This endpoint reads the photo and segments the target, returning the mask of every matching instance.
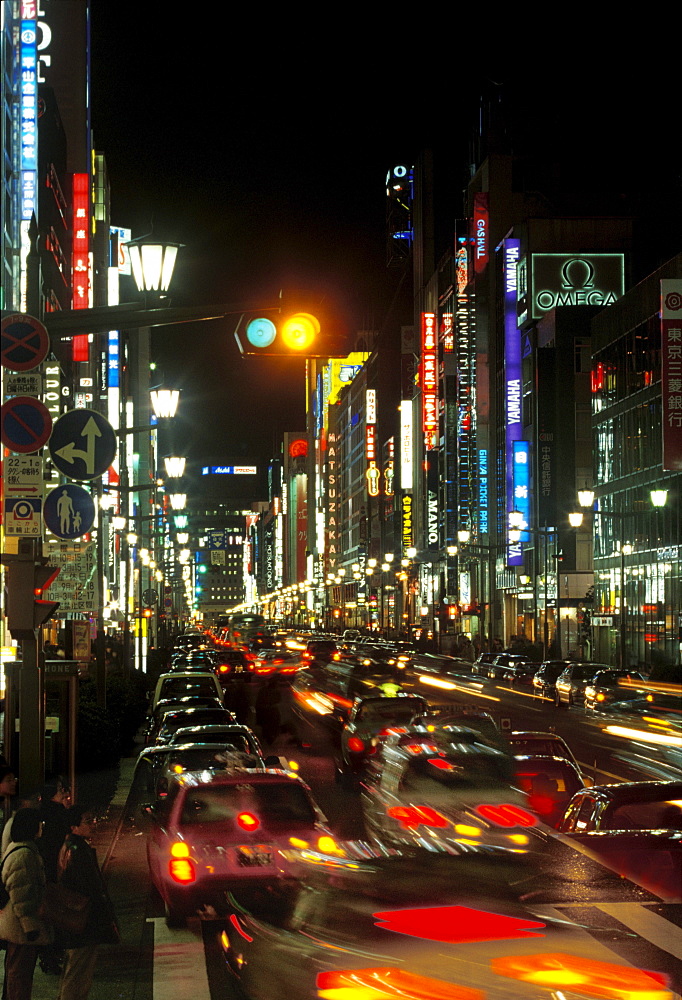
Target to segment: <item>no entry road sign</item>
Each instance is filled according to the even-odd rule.
[[[17,313],[2,318],[0,340],[0,360],[3,367],[19,372],[33,369],[40,365],[47,355],[50,343],[46,328],[39,320],[29,314]]]
[[[35,452],[44,446],[50,437],[52,430],[52,419],[47,409],[41,401],[32,396],[17,396],[8,400],[0,410],[1,439],[3,444],[12,451],[25,454]]]

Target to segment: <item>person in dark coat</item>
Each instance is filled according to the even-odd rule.
[[[58,1000],[86,1000],[92,985],[99,944],[117,943],[120,939],[113,908],[104,883],[94,848],[86,840],[92,833],[95,821],[91,812],[81,807],[75,806],[68,810],[70,830],[59,856],[60,884],[90,899],[90,910],[85,928],[81,933],[58,931],[58,940],[65,950],[66,958],[60,981]]]
[[[12,822],[11,841],[3,857],[1,875],[3,884],[9,896],[9,901],[0,913],[0,937],[7,942],[5,965],[4,996],[9,1000],[30,1000],[35,967],[39,946],[47,944],[52,940],[52,929],[40,915],[45,893],[45,881],[44,866],[36,844],[43,830],[38,809],[19,809]]]
[[[67,812],[71,804],[71,791],[64,779],[59,779],[55,782],[44,786],[41,796],[40,815],[44,823],[43,832],[39,844],[39,849],[44,862],[47,881],[57,882],[58,859],[61,848],[69,831]]]

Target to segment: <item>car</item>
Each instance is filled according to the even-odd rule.
[[[301,658],[304,665],[313,666],[321,666],[328,662],[338,650],[338,646],[336,640],[326,639],[312,639],[307,642]]]
[[[682,902],[682,781],[640,781],[596,786],[576,793],[571,800],[558,827],[559,832],[570,836],[596,853],[612,868],[670,902]]]
[[[400,692],[392,696],[375,694],[364,697],[356,698],[347,721],[342,729],[340,739],[340,756],[337,760],[337,775],[345,772],[356,773],[362,768],[367,758],[375,753],[380,738],[387,730],[408,725],[418,716],[423,715],[427,708],[427,702],[422,696]]]
[[[184,708],[179,710],[173,709],[165,713],[154,730],[149,741],[157,745],[169,743],[174,732],[183,727],[214,724],[229,724],[237,722],[234,715],[222,706],[216,704],[216,706],[189,708]]]
[[[492,680],[508,680],[516,666],[521,664],[525,665],[528,661],[526,657],[516,654],[510,654],[504,653],[498,655],[490,664],[488,670],[488,678]]]
[[[532,681],[532,688],[534,697],[538,697],[553,702],[555,697],[555,681],[569,664],[568,660],[547,660],[540,664],[538,670],[534,673]]]
[[[539,662],[528,660],[523,660],[512,665],[508,668],[506,678],[511,689],[526,689],[531,690],[533,686],[533,679],[540,666]]]
[[[178,728],[171,736],[168,746],[180,744],[229,743],[234,745],[240,750],[263,757],[263,752],[257,736],[249,727],[238,723],[214,724],[209,724],[203,725],[189,725]]]
[[[265,770],[266,764],[262,754],[251,752],[247,743],[237,735],[230,742],[222,741],[211,743],[173,743],[169,745],[148,747],[141,751],[136,762],[132,782],[133,793],[143,809],[168,792],[168,785],[171,778],[186,771],[222,771],[240,766]],[[281,766],[273,763],[267,766]]]
[[[500,731],[492,715],[474,705],[457,705],[451,704],[438,709],[430,708],[428,712],[415,720],[415,724],[424,724],[429,732],[441,732],[441,738],[446,738],[451,728],[457,729],[463,727],[474,730],[489,743],[509,752],[506,738]]]
[[[512,753],[516,755],[533,755],[563,757],[569,761],[580,774],[584,786],[592,786],[594,780],[583,773],[580,765],[565,740],[557,734],[552,732],[520,731],[514,731],[507,735],[507,741]]]
[[[168,924],[178,926],[203,906],[211,906],[218,912],[225,907],[225,891],[256,882],[273,882],[294,870],[284,851],[294,846],[334,852],[336,845],[326,820],[307,785],[299,777],[277,770],[265,771],[240,767],[222,772],[184,772],[170,777],[166,795],[148,807],[147,814],[151,820],[147,838],[147,854],[151,879],[162,899]]]
[[[217,695],[206,697],[192,696],[178,697],[160,700],[149,717],[145,737],[147,743],[154,743],[159,730],[165,717],[170,713],[186,711],[190,709],[213,709],[224,710],[223,701]]]
[[[232,649],[221,649],[214,654],[213,661],[215,673],[221,685],[238,678],[248,681],[252,678],[254,667],[254,658],[252,654],[244,650],[234,648]]]
[[[150,704],[151,713],[155,710],[159,702],[163,700],[167,701],[180,697],[216,697],[221,703],[223,699],[222,689],[215,675],[211,672],[177,672],[163,674],[159,676]]]
[[[531,754],[515,754],[514,759],[515,783],[518,788],[526,794],[529,808],[549,826],[557,827],[562,820],[567,806],[574,794],[584,787],[581,773],[578,768],[563,756]]]
[[[301,669],[301,659],[293,652],[282,648],[278,649],[263,650],[255,656],[252,666],[254,676],[261,677],[275,674],[280,677],[291,677]]]
[[[488,672],[491,665],[498,654],[492,653],[481,653],[473,662],[471,665],[471,673],[478,676],[488,677]]]
[[[232,909],[219,940],[226,966],[241,996],[254,1000],[305,1000],[402,997],[423,1000],[542,1000],[606,996],[671,1000],[679,995],[682,974],[675,956],[677,924],[674,912],[658,915],[655,897],[605,869],[598,861],[578,853],[569,842],[527,829],[533,851],[526,854],[451,853],[423,848],[389,852],[347,849],[348,858],[307,852],[297,880],[282,880],[263,891],[228,899]],[[653,949],[639,934],[651,903],[663,929]],[[580,877],[580,905],[576,907],[576,877]]]
[[[463,727],[450,727],[445,740],[439,732],[429,733],[424,725],[401,727],[401,732],[386,735],[379,745],[377,754],[369,760],[361,785],[361,800],[366,829],[373,840],[391,846],[417,846],[427,832],[432,841],[457,847],[514,850],[525,842],[521,827],[537,823],[536,817],[530,814],[522,794],[512,788],[514,777],[512,759],[506,752],[490,745],[477,731]],[[505,828],[486,818],[487,812],[496,817],[501,808],[515,821]]]
[[[625,701],[629,698],[633,700],[643,695],[643,689],[637,687],[637,681],[644,681],[642,674],[636,671],[621,669],[598,670],[584,691],[584,704],[586,709],[593,711],[608,704]]]
[[[580,661],[568,664],[555,681],[554,705],[558,708],[584,704],[585,689],[597,672],[612,669],[606,664]]]
[[[410,663],[411,671],[417,675],[422,674],[445,678],[451,677],[469,680],[472,672],[472,663],[462,658],[444,655],[430,654],[415,654],[411,659]]]

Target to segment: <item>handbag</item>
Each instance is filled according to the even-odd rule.
[[[42,912],[43,918],[51,923],[55,928],[68,934],[82,934],[85,930],[91,910],[91,899],[59,883],[49,882],[46,884]]]

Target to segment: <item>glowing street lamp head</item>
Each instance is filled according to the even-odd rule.
[[[175,494],[170,494],[170,500],[171,506],[173,510],[180,510],[184,509],[186,505],[187,495],[183,493],[179,493]]]
[[[170,418],[175,416],[179,401],[179,390],[160,389],[151,391],[151,400],[154,413],[157,418]]]
[[[166,474],[169,478],[181,478],[184,474],[186,462],[185,457],[169,456],[164,458],[164,463]]]

